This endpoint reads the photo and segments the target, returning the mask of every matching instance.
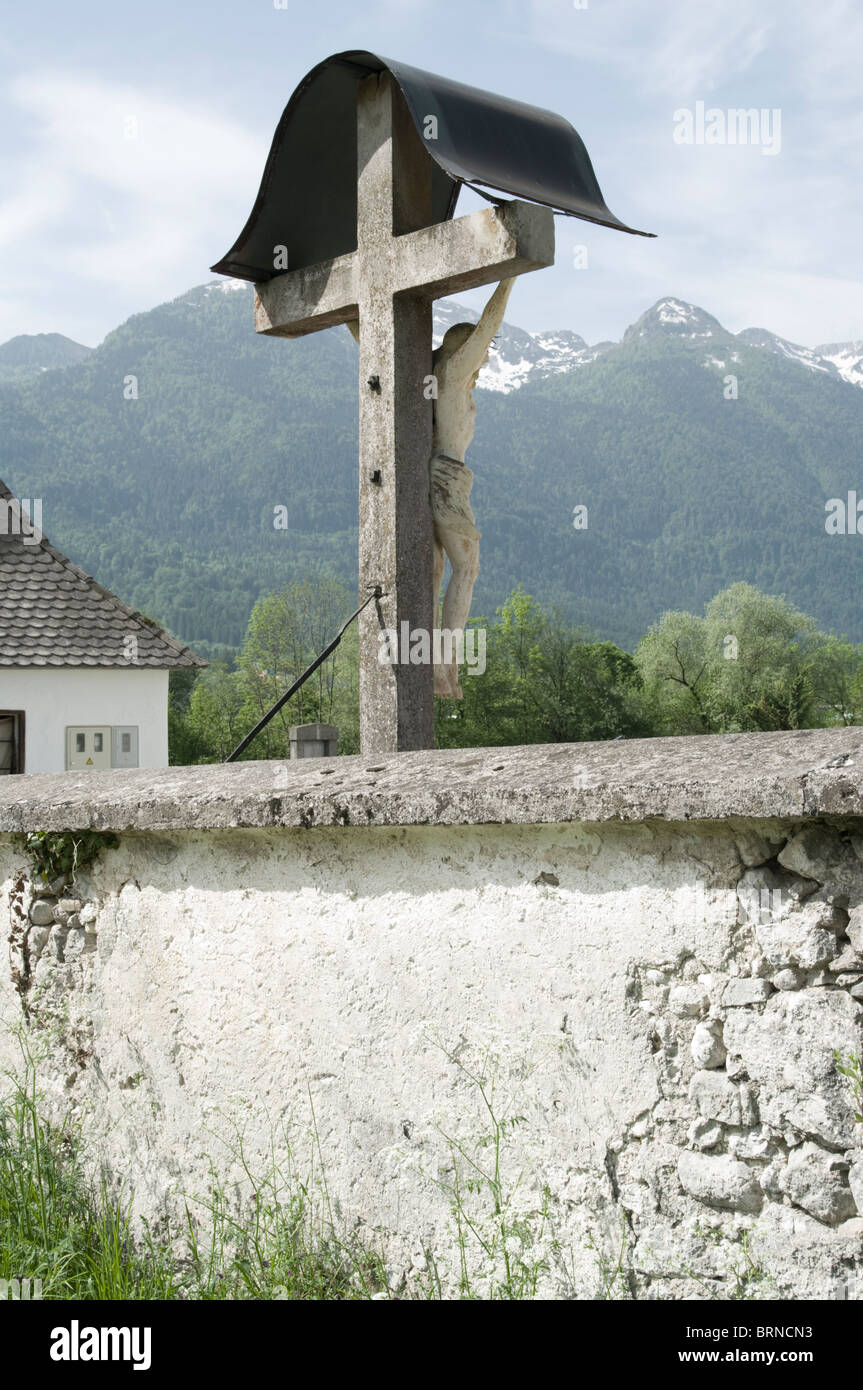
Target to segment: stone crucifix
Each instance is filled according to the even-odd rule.
[[[435,625],[435,578],[440,582],[430,495],[430,463],[434,450],[432,307],[434,299],[552,265],[554,258],[553,210],[518,200],[431,226],[431,157],[390,74],[378,73],[361,80],[358,90],[357,251],[287,273],[256,286],[255,331],[275,336],[296,337],[341,323],[359,322],[359,579],[361,600],[379,585],[383,595],[360,616],[360,725],[364,755],[433,747],[434,670],[428,662],[413,664],[400,641],[396,664],[380,660],[382,631],[433,633]]]

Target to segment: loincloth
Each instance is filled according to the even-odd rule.
[[[473,483],[473,473],[465,464],[437,451],[430,459],[430,496],[432,512],[436,526],[463,535],[472,540],[478,540],[481,534],[476,527],[474,514],[471,508],[469,499]]]

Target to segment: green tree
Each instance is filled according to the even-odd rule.
[[[556,612],[545,613],[537,601],[518,587],[501,608],[495,623],[486,627],[486,670],[482,675],[465,673],[462,685],[466,698],[456,706],[450,701],[437,702],[437,739],[439,746],[484,746],[575,741],[636,735],[649,732],[641,690],[641,677],[631,656],[608,642],[597,642],[583,629],[569,627]]]
[[[826,722],[846,726],[863,722],[863,648],[831,634],[819,651],[814,675],[816,704],[826,717]]]
[[[199,676],[192,693],[181,730],[175,731],[175,747],[178,753],[182,750],[191,763],[223,762],[237,744],[249,726],[246,702],[238,673],[230,670],[224,665],[215,663]]]
[[[709,701],[713,727],[721,731],[793,729],[815,727],[824,721],[817,714],[815,696],[815,668],[826,638],[818,632],[814,620],[798,610],[783,597],[770,596],[745,583],[736,583],[715,596],[707,606],[705,623],[710,679]]]
[[[667,612],[647,633],[637,648],[636,661],[644,681],[645,697],[661,733],[759,731],[804,728],[854,722],[863,708],[863,666],[860,649],[818,630],[814,621],[781,596],[770,596],[741,581],[718,594],[708,603],[704,619],[685,612]]]
[[[706,624],[703,619],[685,612],[667,612],[649,630],[637,648],[635,661],[644,683],[645,694],[657,731],[666,734],[704,733],[715,731],[708,708],[709,666]]]

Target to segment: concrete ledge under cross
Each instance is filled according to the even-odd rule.
[[[45,774],[0,779],[0,831],[94,829],[115,831],[157,829],[505,824],[662,820],[675,822],[745,817],[863,816],[863,728],[844,729],[723,735],[501,748],[456,749],[330,759],[324,767],[319,759],[112,772]]]

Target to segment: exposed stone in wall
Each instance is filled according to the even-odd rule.
[[[20,998],[23,1016],[33,1036],[43,1034],[46,1045],[53,1048],[53,1066],[65,1054],[65,1085],[71,1089],[92,1055],[93,1027],[87,1003],[98,940],[97,934],[98,906],[81,896],[79,884],[70,886],[65,874],[48,884],[33,883],[22,869],[14,880],[10,897],[9,970]]]
[[[725,1273],[708,1243],[692,1247],[697,1278],[685,1261],[657,1260],[654,1249],[682,1248],[679,1238],[700,1214],[722,1238],[713,1251],[746,1237],[768,1271],[782,1264],[778,1243],[793,1239],[830,1248],[819,1277],[805,1272],[796,1288],[782,1281],[774,1286],[792,1297],[829,1297],[844,1268],[859,1270],[863,1251],[861,1127],[854,1119],[847,1081],[837,1071],[833,1052],[860,1054],[863,1040],[863,944],[856,923],[863,920],[863,838],[831,826],[808,826],[771,845],[748,833],[741,844],[741,873],[736,889],[737,925],[720,969],[710,969],[686,951],[673,960],[644,960],[631,967],[630,1007],[642,1013],[653,1050],[660,1095],[647,1116],[615,1142],[617,1180],[633,1233],[632,1260],[638,1286],[649,1296],[698,1296],[699,1280],[708,1291]]]

